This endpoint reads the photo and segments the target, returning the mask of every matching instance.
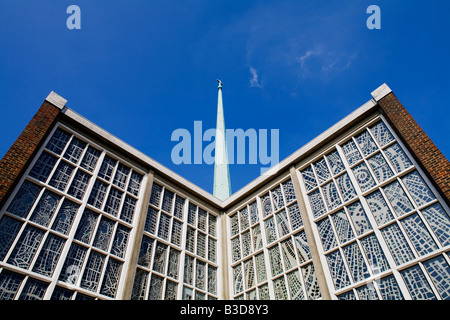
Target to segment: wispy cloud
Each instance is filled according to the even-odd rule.
[[[254,68],[250,66],[249,70],[252,76],[252,77],[249,82],[250,83],[250,87],[255,87],[262,88],[262,86],[259,81],[258,78],[257,70]]]
[[[302,69],[305,65],[305,61],[309,58],[314,55],[318,55],[319,53],[319,51],[315,50],[308,50],[305,54],[297,58],[297,59],[301,64]]]

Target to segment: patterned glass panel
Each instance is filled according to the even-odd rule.
[[[435,199],[435,197],[423,181],[418,172],[414,170],[413,172],[403,177],[402,180],[418,206],[423,205]]]
[[[362,159],[362,157],[353,140],[350,140],[342,146],[343,150],[348,161],[350,165],[351,166],[356,163]]]
[[[316,218],[320,217],[322,215],[326,212],[325,205],[319,190],[315,190],[308,196],[315,219]]]
[[[420,255],[424,255],[434,251],[438,249],[438,248],[424,224],[421,219],[417,213],[403,219],[402,223],[411,241]]]
[[[172,225],[171,242],[176,245],[179,246],[181,246],[182,233],[182,229],[183,225],[182,223],[175,219],[174,218]]]
[[[317,183],[315,178],[314,173],[311,166],[308,167],[308,168],[302,171],[302,173],[303,181],[304,181],[307,192],[311,191],[311,190],[317,186]]]
[[[247,232],[242,233],[241,237],[242,241],[242,253],[243,257],[244,257],[248,255],[252,252],[251,247],[251,240],[250,231],[245,231]]]
[[[292,229],[293,230],[295,230],[303,226],[303,223],[299,208],[297,203],[294,203],[288,207],[289,216]]]
[[[19,267],[19,268],[28,269],[42,239],[44,235],[44,231],[31,226],[27,225],[22,233],[9,258],[8,261],[9,264]]]
[[[275,227],[275,223],[273,217],[268,218],[270,219],[265,220],[265,226],[267,241],[268,244],[278,239],[277,238]]]
[[[213,267],[208,265],[208,292],[212,294],[217,294],[217,279],[216,275],[217,273],[217,269]]]
[[[252,228],[253,246],[255,252],[263,247],[263,243],[261,231],[260,224],[257,224],[256,226]]]
[[[376,151],[378,148],[370,135],[368,131],[365,130],[365,131],[355,137],[359,145],[365,156],[367,156],[372,153]]]
[[[401,272],[401,274],[407,286],[412,298],[415,300],[436,300],[436,297],[433,292],[428,282],[419,265],[418,264]]]
[[[207,215],[208,215],[206,211],[201,208],[199,208],[198,211],[198,228],[203,231],[206,232],[207,232]]]
[[[256,201],[249,205],[250,211],[251,225],[252,225],[259,221],[259,216],[258,209]]]
[[[216,262],[216,246],[217,248],[216,240],[212,239],[213,238],[208,237],[208,259],[213,262]]]
[[[124,189],[130,170],[131,169],[125,166],[121,163],[119,163],[114,177],[113,184],[117,186],[122,189]]]
[[[308,299],[313,300],[321,298],[321,295],[319,286],[317,278],[315,271],[314,266],[311,262],[310,264],[306,265],[301,268],[302,272],[302,275],[304,279]]]
[[[354,235],[351,226],[351,224],[344,210],[340,210],[331,216],[338,236],[341,243],[344,243],[354,238]]]
[[[206,235],[200,232],[197,232],[197,255],[198,255],[204,258],[206,257]]]
[[[1,272],[0,277],[0,300],[12,300],[14,299],[19,288],[25,276],[14,273],[5,269]]]
[[[168,240],[169,234],[169,229],[171,218],[171,217],[161,212],[160,217],[158,231],[158,237],[165,240]]]
[[[4,259],[20,229],[22,225],[22,222],[20,222],[15,219],[9,217],[4,214],[0,221],[0,262]],[[0,300],[1,298],[1,292],[0,294]]]
[[[149,203],[157,207],[161,206],[160,205],[160,202],[162,190],[162,186],[159,185],[155,183],[152,184],[152,189],[150,198]]]
[[[83,242],[87,244],[89,244],[95,229],[97,221],[99,215],[89,210],[85,210],[82,217],[75,234],[75,239]]]
[[[276,211],[285,206],[283,196],[281,186],[279,186],[274,189],[273,189],[271,193],[272,195],[273,203],[275,210]]]
[[[177,195],[176,194],[175,201],[174,212],[174,216],[180,219],[183,219],[184,208],[185,200]]]
[[[350,214],[351,219],[353,222],[357,235],[361,235],[367,231],[372,229],[370,222],[367,217],[362,205],[360,201],[358,201],[348,206],[347,208]]]
[[[168,265],[167,275],[175,279],[178,279],[178,272],[180,255],[180,251],[170,248],[169,254]]]
[[[338,300],[357,300],[356,297],[355,293],[353,291],[349,291],[344,293],[343,293],[337,296],[338,298]]]
[[[111,220],[104,217],[102,217],[99,225],[97,231],[93,245],[98,248],[104,251],[108,251],[109,246],[112,236],[114,228],[115,223]]]
[[[366,264],[358,246],[357,242],[354,242],[344,247],[343,248],[343,252],[346,259],[348,263],[349,269],[352,276],[354,282],[358,282],[370,276]]]
[[[424,266],[432,281],[437,289],[438,292],[443,300],[450,300],[450,267],[442,255],[435,258],[424,262]]]
[[[378,281],[379,286],[381,295],[384,301],[385,300],[404,300],[404,298],[398,285],[393,275],[386,277]]]
[[[265,217],[271,214],[272,214],[273,210],[272,211],[272,206],[269,193],[268,193],[261,197],[262,208],[263,210],[263,216]]]
[[[260,300],[270,300],[270,297],[268,284],[265,284],[258,288],[258,289]]]
[[[194,228],[188,226],[187,228],[186,239],[186,250],[187,250],[193,253],[195,252],[195,229],[192,229]]]
[[[168,246],[162,243],[158,242],[157,242],[155,250],[155,252],[153,264],[153,270],[162,274],[166,273],[165,272],[166,262],[166,254]]]
[[[233,236],[239,233],[239,228],[238,215],[237,213],[230,217],[231,231],[231,236]]]
[[[314,168],[315,170],[320,183],[322,183],[331,178],[331,175],[328,169],[327,162],[326,164],[325,158],[323,158],[319,160],[314,164]]]
[[[249,227],[249,218],[248,211],[247,207],[245,207],[239,211],[240,224],[240,228],[241,232]]]
[[[32,169],[29,174],[32,177],[40,181],[45,182],[50,174],[54,166],[57,161],[56,157],[46,152],[42,152],[40,156]]]
[[[127,246],[130,231],[131,230],[119,224],[117,228],[112,246],[111,253],[119,257],[124,258]]]
[[[240,264],[234,267],[233,268],[233,278],[234,290],[234,294],[237,294],[243,291],[243,277],[241,265]]]
[[[28,181],[24,181],[24,182],[7,209],[7,211],[20,217],[24,218],[28,215],[42,188]]]
[[[186,283],[192,285],[193,283],[193,279],[194,263],[194,259],[192,256],[186,255],[185,254],[184,269],[184,283]]]
[[[382,148],[383,147],[395,139],[385,124],[381,121],[371,127],[370,129],[375,138]]]
[[[124,221],[128,223],[132,223],[135,208],[136,204],[136,199],[135,199],[128,195],[127,196],[126,194],[124,203],[121,211],[120,218]]]
[[[421,211],[425,218],[431,227],[433,231],[443,246],[446,246],[450,244],[450,219],[448,214],[444,210],[441,205],[437,203]]]
[[[77,171],[73,180],[70,187],[69,188],[68,193],[76,198],[81,200],[83,197],[90,179],[91,177],[90,175],[86,173],[81,170],[77,170]]]
[[[47,149],[57,154],[61,154],[71,136],[70,134],[60,128],[57,128],[54,133],[52,137],[49,141],[46,146],[46,150]]]
[[[294,187],[292,181],[290,179],[283,183],[283,188],[286,201],[286,204],[288,204],[294,200],[296,199]]]
[[[104,211],[114,216],[117,216],[119,212],[119,208],[123,193],[123,192],[118,190],[118,189],[111,187],[105,206]]]
[[[345,173],[336,178],[337,185],[340,191],[344,201],[345,202],[353,198],[357,195],[349,176],[347,173]]]
[[[103,266],[106,258],[107,257],[95,251],[91,251],[90,255],[87,262],[82,279],[80,285],[81,287],[90,291],[96,292],[102,272]]]
[[[164,194],[162,202],[162,209],[168,213],[171,213],[172,211],[172,205],[174,197],[174,192],[166,189],[164,190]]]
[[[400,216],[409,212],[414,209],[413,206],[409,200],[399,182],[395,181],[384,188],[385,193],[388,199],[393,207],[395,212]]]
[[[276,219],[278,231],[279,236],[281,237],[289,233],[290,232],[289,227],[289,223],[285,209],[283,209],[283,210],[276,214]]]
[[[87,248],[84,247],[73,242],[68,253],[59,277],[59,280],[67,283],[73,285],[76,283],[81,272],[82,265],[84,260],[86,256]]]
[[[266,270],[265,266],[264,253],[261,253],[255,256],[256,270],[257,282],[260,283],[266,280],[267,279]]]
[[[64,161],[61,161],[58,165],[56,170],[52,176],[51,181],[50,179],[49,185],[50,185],[62,191],[65,189],[68,183],[73,171],[75,167],[69,164]]]
[[[283,276],[278,278],[273,281],[273,285],[274,289],[275,297],[276,300],[285,300],[289,299],[286,286],[284,277]]]
[[[46,227],[48,226],[55,212],[61,197],[47,190],[45,190],[33,212],[30,218],[30,220],[39,224]]]
[[[413,253],[409,246],[398,225],[395,223],[383,229],[382,228],[382,233],[391,252],[397,265],[403,264],[415,258]]]
[[[96,180],[93,187],[88,200],[88,204],[92,205],[99,209],[101,209],[108,185],[108,184],[105,183],[99,180]]]
[[[372,282],[371,282],[366,285],[358,288],[356,290],[358,294],[360,300],[379,300],[379,298],[374,286]]]
[[[288,270],[298,265],[297,264],[297,263],[295,255],[295,249],[293,244],[290,238],[289,238],[282,242],[281,243],[281,250],[284,262],[285,270]]]
[[[394,144],[385,149],[385,152],[388,158],[392,163],[397,172],[400,173],[412,166],[412,163],[397,142]]]
[[[388,179],[393,175],[393,173],[388,164],[381,153],[378,153],[372,157],[368,159],[368,162],[372,168],[379,183],[383,182]]]
[[[235,238],[231,239],[232,258],[232,261],[235,262],[241,259],[241,251],[239,239],[239,235]]]
[[[375,181],[372,176],[368,168],[365,163],[361,163],[353,169],[353,172],[362,191],[363,192],[367,191],[368,190],[376,185]]]
[[[304,231],[302,231],[294,235],[294,240],[298,256],[301,264],[311,259],[312,258],[309,246],[307,240],[306,235]]]
[[[152,274],[151,279],[149,293],[148,300],[161,300],[162,298],[162,290],[164,278],[161,277],[155,274]]]
[[[384,271],[389,269],[389,266],[385,256],[379,243],[375,235],[371,233],[371,235],[361,239],[361,243],[368,260],[369,264],[371,268],[374,273],[384,272]]]
[[[131,300],[144,300],[145,298],[146,285],[147,285],[148,272],[145,271],[139,268],[137,268],[135,277],[131,296]]]
[[[93,172],[96,165],[101,152],[89,146],[86,152],[80,165],[83,168],[91,172]]]
[[[105,156],[102,164],[99,171],[98,176],[108,181],[110,181],[111,178],[117,161],[108,156]]]
[[[151,263],[153,248],[154,239],[148,237],[144,235],[142,239],[142,240],[137,263],[142,266],[149,268]]]
[[[276,245],[268,249],[269,255],[269,259],[272,273],[272,277],[274,277],[282,273],[283,272],[283,268],[281,259],[280,252],[278,245]]]
[[[246,261],[245,260],[243,264],[244,268],[244,276],[246,289],[252,288],[252,287],[256,285],[255,272],[253,261],[250,257],[250,259]]]
[[[154,209],[153,207],[149,206],[147,212],[146,219],[145,223],[144,228],[145,231],[151,233],[151,234],[155,234],[157,221],[158,215],[158,210]]]
[[[327,204],[329,210],[331,210],[339,206],[341,203],[337,189],[334,183],[334,181],[330,181],[330,182],[323,186],[323,192],[326,204]]]
[[[26,283],[19,298],[19,300],[42,300],[46,291],[48,284],[38,280],[32,279],[34,278],[29,278]]]
[[[367,196],[366,199],[371,210],[375,218],[377,223],[379,226],[384,224],[390,221],[394,218],[389,208],[380,191],[378,189],[377,191]]]
[[[65,152],[63,157],[68,160],[75,164],[77,163],[81,156],[87,144],[84,142],[75,137],[73,137],[70,143]]]
[[[115,259],[110,258],[107,265],[103,279],[103,281],[100,292],[102,294],[114,298],[116,294],[120,279],[121,272],[123,264]]]
[[[291,300],[301,300],[305,299],[303,290],[303,286],[301,282],[300,275],[298,270],[294,270],[286,275],[290,294],[291,298]]]
[[[33,271],[38,273],[44,275],[51,277],[53,273],[59,258],[61,252],[65,242],[65,240],[50,233],[44,243],[44,245],[39,254],[33,268]]]
[[[326,218],[318,222],[317,225],[323,246],[325,252],[337,246],[337,242],[333,231],[331,223],[328,217],[326,217]]]
[[[194,226],[196,226],[196,222],[197,206],[191,203],[189,203],[188,210],[188,223]]]
[[[344,261],[338,249],[326,256],[330,270],[336,290],[343,288],[351,284],[346,270],[344,265]]]
[[[74,291],[70,290],[57,286],[56,286],[52,293],[50,300],[71,300],[74,294]]]
[[[336,151],[334,151],[327,155],[327,158],[333,173],[333,175],[336,175],[345,170],[345,167],[339,155],[338,151],[334,150]]]

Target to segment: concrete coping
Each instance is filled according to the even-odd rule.
[[[47,101],[55,106],[60,109],[64,109],[63,108],[67,102],[67,100],[57,94],[53,91],[51,91],[51,93],[47,96],[46,101]]]

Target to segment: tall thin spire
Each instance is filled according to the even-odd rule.
[[[222,89],[223,83],[219,80],[217,80],[219,84],[218,87],[217,121],[216,129],[215,148],[214,184],[213,195],[221,200],[227,199],[231,194],[231,186],[229,168],[226,139],[222,95]]]

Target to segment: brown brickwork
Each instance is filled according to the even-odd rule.
[[[421,167],[434,183],[435,186],[450,206],[450,163],[403,106],[392,92],[377,102],[395,129],[407,146]]]
[[[60,111],[61,110],[47,101],[44,101],[40,108],[14,143],[0,161],[0,206],[4,204],[4,200],[16,183],[37,151],[53,124]]]

